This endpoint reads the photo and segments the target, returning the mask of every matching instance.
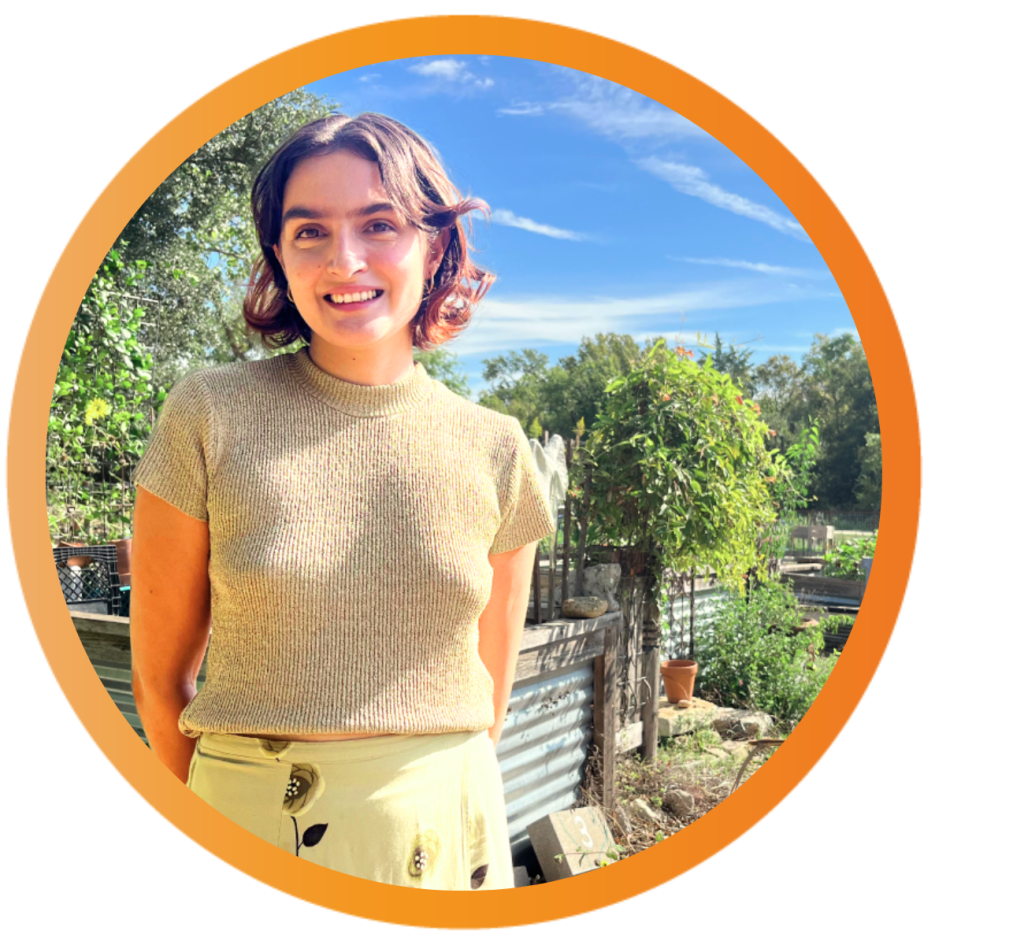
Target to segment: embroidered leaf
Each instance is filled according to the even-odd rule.
[[[473,871],[471,878],[471,889],[477,889],[484,883],[488,870],[488,864],[485,864]]]
[[[328,824],[315,824],[305,830],[302,837],[302,844],[306,847],[311,847],[317,845],[322,839],[328,828]]]

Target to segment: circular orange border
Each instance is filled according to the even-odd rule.
[[[227,81],[179,115],[142,148],[110,183],[76,230],[48,282],[28,334],[13,397],[8,449],[8,504],[16,560],[30,615],[51,668],[78,717],[113,764],[159,812],[209,851],[256,878],[304,900],[353,915],[393,923],[448,928],[515,926],[570,916],[632,897],[680,874],[726,846],[772,809],[816,763],[850,716],[873,675],[895,623],[909,575],[917,529],[920,491],[920,444],[915,399],[903,345],[885,295],[864,252],[838,210],[808,172],[775,138],[734,104],[677,67],[621,43],[572,28],[524,19],[476,16],[446,16],[400,20],[348,30],[293,48]],[[568,889],[559,883],[460,897],[371,883],[315,866],[268,845],[214,811],[185,788],[137,738],[103,688],[80,644],[54,577],[43,489],[45,438],[54,379],[66,336],[91,278],[127,221],[149,194],[199,146],[249,111],[299,86],[380,60],[369,52],[383,49],[394,59],[440,54],[485,54],[542,60],[597,75],[645,94],[694,121],[746,162],[785,203],[825,258],[853,314],[871,368],[885,444],[884,527],[855,633],[820,697],[772,761],[757,773],[756,788],[744,788],[680,833],[615,866],[578,876]]]

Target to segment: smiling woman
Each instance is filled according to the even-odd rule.
[[[270,843],[332,869],[385,883],[450,890],[512,887],[512,870],[501,778],[494,751],[506,713],[524,620],[536,540],[554,528],[519,421],[467,401],[433,380],[412,360],[413,348],[439,344],[465,327],[492,277],[470,262],[462,215],[487,204],[460,198],[427,145],[410,130],[383,115],[323,118],[304,127],[278,149],[254,181],[252,207],[262,250],[244,307],[245,318],[270,349],[302,338],[309,344],[296,353],[192,371],[171,389],[136,474],[132,628],[133,688],[144,729],[157,756],[211,806]],[[209,641],[207,684],[197,693],[195,679]]]

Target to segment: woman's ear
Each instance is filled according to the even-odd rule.
[[[283,272],[284,270],[284,264],[281,256],[280,249],[278,244],[274,244],[273,247],[274,253]]]
[[[431,244],[429,267],[432,279],[439,267],[442,259],[450,243],[451,237],[451,228],[445,228],[439,232]]]

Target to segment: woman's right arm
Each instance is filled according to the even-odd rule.
[[[210,628],[209,537],[208,523],[187,515],[139,485],[136,490],[133,530],[130,624],[133,694],[146,736],[157,757],[182,781],[186,782],[196,741],[180,732],[177,719],[196,693],[196,679],[208,644]]]

